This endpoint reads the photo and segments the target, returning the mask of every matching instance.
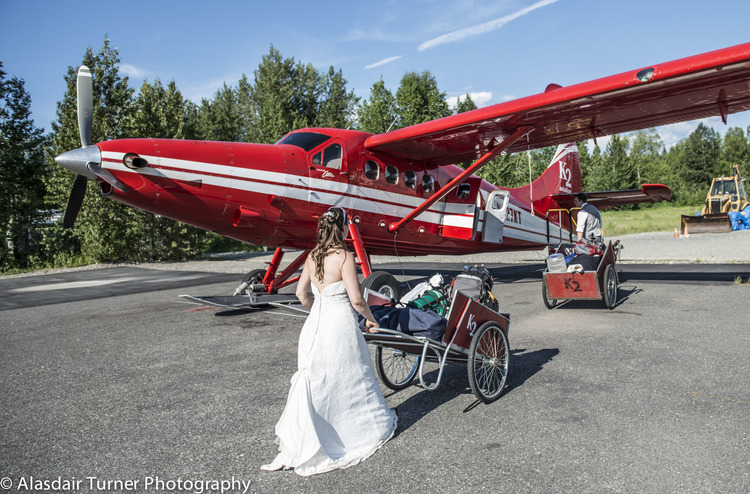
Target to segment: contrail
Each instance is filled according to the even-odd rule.
[[[503,17],[484,23],[454,31],[429,40],[419,45],[418,50],[421,51],[442,44],[454,42],[468,37],[477,35],[495,30],[514,20],[539,8],[555,3],[560,0],[541,0],[535,4]]]
[[[398,56],[390,57],[369,65],[365,66],[364,69],[371,69],[380,66],[384,65],[391,62],[399,59],[403,57],[400,55]]]

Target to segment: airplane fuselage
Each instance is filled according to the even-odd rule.
[[[396,233],[389,232],[388,225],[402,218],[463,170],[455,165],[424,167],[419,163],[368,151],[363,145],[368,133],[330,129],[304,129],[289,134],[275,145],[239,143],[150,139],[124,139],[99,143],[102,166],[126,186],[125,193],[103,182],[102,191],[114,200],[236,239],[258,245],[299,249],[311,248],[318,217],[333,205],[344,207],[356,222],[368,252],[372,254],[422,255],[431,253],[462,254],[485,251],[539,249],[569,237],[569,230],[555,226],[548,237],[547,210],[554,206],[542,192],[536,198],[531,188],[501,189],[475,176],[471,177]],[[501,212],[487,207],[497,190],[509,190],[510,196]],[[488,235],[488,220],[501,220],[500,237]],[[547,174],[550,181],[558,182],[565,172]],[[558,215],[552,214],[552,224],[556,226]]]

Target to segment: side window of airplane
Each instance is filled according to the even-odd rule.
[[[471,192],[471,185],[469,184],[464,183],[459,185],[456,191],[456,194],[459,199],[465,199],[469,197]]]
[[[422,184],[422,188],[424,192],[429,194],[433,192],[434,190],[434,179],[429,174],[425,173],[423,177]]]
[[[398,175],[398,170],[395,166],[387,165],[385,171],[385,177],[386,181],[390,184],[394,184],[394,185],[398,183],[399,173]]]
[[[417,181],[416,175],[415,171],[407,170],[404,175],[404,183],[408,188],[415,189]]]
[[[323,155],[323,165],[329,168],[337,169],[341,169],[342,163],[342,152],[340,144],[333,144],[324,149]]]
[[[365,167],[364,171],[365,177],[371,180],[376,180],[379,178],[379,174],[380,168],[377,162],[370,160],[366,160]]]

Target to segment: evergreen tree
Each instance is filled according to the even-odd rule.
[[[243,74],[239,81],[236,92],[237,96],[237,101],[238,119],[240,119],[241,132],[240,133],[243,137],[243,142],[258,142],[258,136],[251,96],[252,86],[246,75]]]
[[[608,175],[606,166],[603,159],[601,149],[597,143],[588,161],[587,170],[582,174],[583,190],[586,191],[600,191],[608,189],[607,182]]]
[[[476,105],[468,92],[463,99],[459,98],[458,99],[455,110],[455,114],[463,113],[469,111],[477,109]]]
[[[605,153],[605,162],[611,170],[610,178],[607,184],[609,190],[628,189],[636,188],[636,176],[635,169],[628,155],[629,142],[625,136],[617,134],[612,136],[607,145]]]
[[[295,129],[314,125],[317,108],[317,99],[320,93],[320,77],[311,65],[304,66],[295,62],[293,58],[283,58],[280,52],[271,45],[269,53],[264,56],[258,68],[254,72],[254,84],[248,89],[257,129],[258,142],[274,143],[285,134]]]
[[[708,127],[701,123],[688,137],[684,142],[682,148],[682,159],[677,169],[680,182],[685,185],[688,190],[705,192],[714,177],[721,174],[720,155],[720,144],[719,137],[714,129]]]
[[[529,184],[529,168],[528,155],[525,153],[516,153],[511,155],[503,155],[496,157],[478,171],[477,175],[487,181],[495,185],[503,187],[517,187]]]
[[[582,185],[585,184],[586,177],[589,175],[592,164],[592,158],[588,150],[588,141],[579,141],[577,145],[579,155],[579,159],[581,170],[582,181]],[[584,185],[582,190],[586,191],[587,190]]]
[[[247,132],[244,125],[245,119],[242,113],[243,109],[240,103],[239,93],[225,83],[215,94],[213,100],[202,99],[200,117],[201,127],[201,134],[205,139],[217,141],[240,142],[244,141],[247,136]]]
[[[173,81],[166,87],[157,79],[154,84],[144,82],[134,102],[136,116],[133,125],[133,135],[170,139],[189,138],[192,105],[184,99]],[[143,234],[133,239],[130,249],[139,260],[180,259],[193,256],[203,250],[207,246],[209,235],[200,229],[143,211],[132,210]]]
[[[635,172],[635,185],[639,186],[646,183],[660,183],[664,178],[664,168],[663,170],[661,155],[664,146],[656,129],[652,128],[651,129],[638,131],[634,134],[630,156],[631,162]]]
[[[530,176],[532,182],[538,178],[546,170],[552,159],[557,149],[557,145],[533,150],[527,153],[530,155],[530,161],[527,155],[527,167],[530,171]]]
[[[31,98],[25,90],[24,81],[15,77],[6,82],[0,61],[0,227],[4,236],[0,245],[0,272],[13,268],[25,268],[35,260],[39,239],[38,227],[45,215],[44,207],[45,181],[48,171],[44,160],[43,145],[45,141],[43,130],[35,127],[30,111]]]
[[[397,127],[400,128],[451,115],[451,111],[446,100],[444,92],[439,91],[436,79],[429,71],[425,71],[420,74],[413,72],[407,72],[403,77],[396,93],[396,101],[398,118]]]
[[[741,174],[744,178],[750,176],[750,143],[748,139],[750,136],[746,136],[742,128],[738,127],[729,128],[724,137],[721,155],[721,162],[720,169],[724,170],[722,174],[726,175],[731,173],[732,165],[736,164],[740,165]]]
[[[327,74],[322,80],[323,91],[316,120],[316,125],[320,127],[325,127],[345,129],[351,128],[354,123],[356,106],[359,100],[352,91],[347,92],[346,87],[347,80],[343,77],[341,70],[335,71],[332,65]]]
[[[397,119],[397,115],[394,95],[385,86],[384,81],[382,77],[372,85],[369,100],[365,100],[357,109],[357,118],[359,129],[365,132],[376,134],[382,133],[391,130]]]
[[[50,264],[67,264],[71,262],[99,262],[134,258],[130,246],[137,237],[145,233],[138,226],[138,216],[134,209],[104,198],[97,192],[95,184],[89,183],[88,190],[74,228],[70,231],[62,231],[59,224],[47,240]],[[117,50],[110,46],[109,38],[105,37],[102,49],[95,55],[89,47],[82,61],[91,71],[93,78],[93,119],[92,142],[128,137],[128,131],[133,125],[133,90],[128,87],[128,78],[120,76],[118,66],[120,61]],[[81,146],[78,130],[76,102],[76,81],[77,67],[69,67],[66,78],[67,91],[57,107],[57,120],[52,123],[53,133],[50,158]],[[47,200],[56,210],[65,211],[75,175],[53,164],[53,174],[49,183]]]

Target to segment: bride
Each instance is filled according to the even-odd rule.
[[[298,370],[292,377],[286,406],[275,428],[279,453],[271,463],[260,467],[266,471],[293,468],[296,474],[307,476],[353,466],[371,455],[392,437],[397,425],[397,415],[387,405],[375,377],[370,361],[370,354],[359,328],[354,309],[365,317],[367,330],[373,331],[377,324],[361,294],[353,255],[347,251],[345,242],[348,232],[347,214],[343,209],[334,206],[321,217],[318,224],[317,244],[305,262],[296,293],[302,304],[311,311],[300,333],[298,348]],[[314,299],[308,294],[311,285]]]

